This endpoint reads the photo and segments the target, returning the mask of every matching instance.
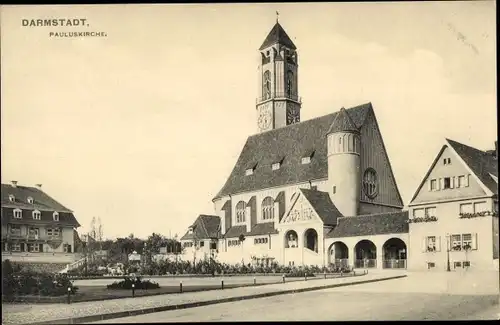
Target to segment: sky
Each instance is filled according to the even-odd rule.
[[[368,102],[372,103],[403,201],[407,204],[447,137],[483,150],[492,149],[497,138],[496,94],[495,1],[470,2],[344,3],[151,5],[1,6],[1,179],[3,184],[15,180],[26,187],[42,182],[44,191],[72,210],[82,226],[79,233],[89,232],[92,217],[101,217],[105,237],[128,236],[146,237],[153,232],[181,236],[198,215],[215,213],[212,199],[225,183],[248,136],[257,133],[255,106],[258,82],[259,47],[275,23],[277,10],[280,22],[297,47],[299,55],[298,90],[302,100],[301,120],[306,120]],[[22,27],[22,20],[44,18],[87,19],[88,27]],[[50,37],[49,32],[105,32],[107,37]]]

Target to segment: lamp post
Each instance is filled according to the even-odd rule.
[[[448,234],[446,235],[447,241],[447,272],[449,272],[451,271],[450,262],[450,235]]]

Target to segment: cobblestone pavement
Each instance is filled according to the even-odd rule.
[[[320,290],[316,291],[248,300],[187,309],[162,312],[144,315],[120,318],[99,323],[193,322],[198,321],[326,321],[397,320],[465,320],[498,319],[499,307],[498,273],[469,273],[465,274],[455,273],[409,273],[408,277],[394,280]]]
[[[374,272],[360,277],[352,277],[328,279],[320,279],[312,281],[299,281],[252,287],[246,287],[222,290],[217,290],[178,294],[173,294],[144,297],[128,298],[94,302],[88,302],[76,303],[69,305],[54,304],[34,305],[25,305],[23,308],[18,305],[2,305],[2,324],[30,324],[36,322],[52,321],[62,319],[80,317],[135,310],[140,309],[194,302],[205,301],[273,292],[323,286],[339,283],[346,283],[364,281],[372,279],[379,279],[401,275],[393,272],[387,274]]]

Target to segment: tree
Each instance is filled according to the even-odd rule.
[[[240,234],[239,238],[240,246],[241,244],[242,254],[242,264],[244,264],[244,259],[243,255],[244,257],[243,248],[243,242],[244,242],[246,238],[245,238],[244,234]]]

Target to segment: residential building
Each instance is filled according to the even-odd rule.
[[[495,150],[483,151],[447,138],[409,204],[410,222],[409,226],[410,240],[409,268],[417,270],[454,270],[466,268],[489,269],[498,265],[499,248],[498,225],[498,164],[497,144],[495,140]]]
[[[219,192],[213,199],[215,210],[214,215],[200,217],[181,240],[185,246],[197,247],[196,241],[205,246],[185,251],[185,257],[196,259],[210,254],[207,242],[215,247],[219,261],[264,264],[272,262],[290,265],[323,265],[335,263],[376,267],[406,267],[406,248],[408,240],[407,212],[402,212],[403,205],[372,104],[368,103],[347,109],[343,108],[330,114],[305,121],[301,120],[302,101],[299,95],[298,80],[298,53],[296,47],[281,25],[277,22],[259,49],[260,63],[258,72],[259,92],[256,106],[258,133],[249,136],[231,173]],[[208,222],[210,227],[202,227]],[[391,260],[384,264],[385,258]]]
[[[75,229],[80,226],[72,211],[61,204],[42,190],[40,185],[33,187],[18,185],[15,180],[10,184],[2,184],[1,193],[1,201],[2,261],[6,259],[20,263],[52,263],[66,265],[80,258],[80,254],[75,252]]]

